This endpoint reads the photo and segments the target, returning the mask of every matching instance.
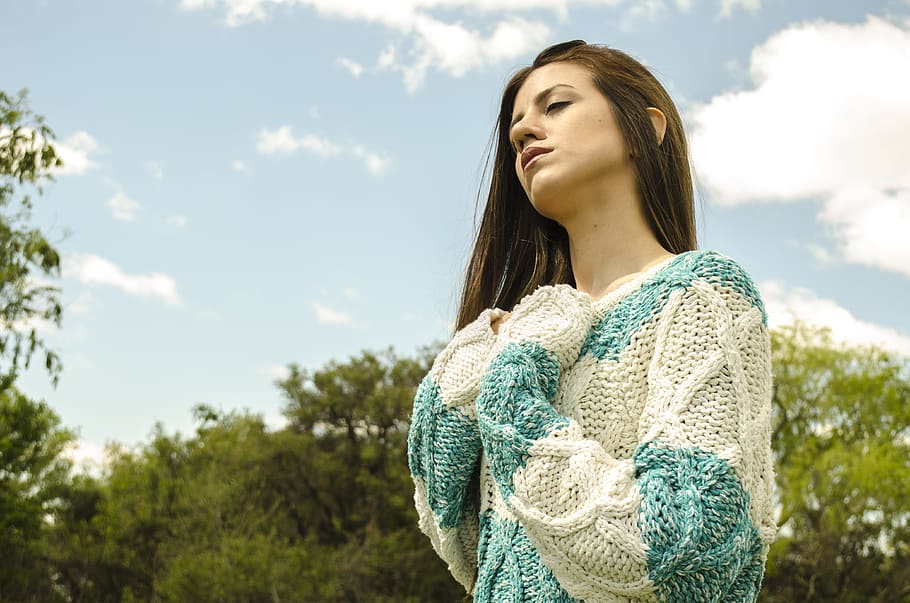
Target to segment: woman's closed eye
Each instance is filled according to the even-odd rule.
[[[559,110],[570,104],[570,101],[557,101],[547,105],[545,110],[545,114],[549,115],[551,113]]]

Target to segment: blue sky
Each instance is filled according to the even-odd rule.
[[[43,334],[65,363],[60,385],[53,390],[44,374],[32,370],[19,384],[26,394],[49,401],[67,425],[78,429],[87,454],[112,440],[135,445],[161,420],[168,431],[192,429],[191,407],[197,403],[260,412],[277,425],[283,401],[273,382],[291,361],[312,369],[359,353],[393,346],[402,355],[449,336],[463,267],[471,244],[476,188],[501,89],[509,74],[550,43],[577,38],[612,45],[639,57],[664,81],[685,116],[699,188],[700,243],[741,260],[761,287],[773,325],[799,318],[830,326],[844,342],[877,343],[910,355],[910,153],[910,78],[910,3],[904,0],[865,1],[703,0],[396,0],[135,0],[131,2],[40,0],[0,4],[0,48],[8,59],[0,73],[0,88],[9,93],[28,87],[31,108],[48,119],[67,165],[36,204],[35,219],[63,253],[64,324]]]

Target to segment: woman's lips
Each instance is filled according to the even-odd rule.
[[[549,152],[553,149],[548,149],[540,147],[529,147],[523,151],[521,156],[522,170],[525,171],[534,163],[538,157]]]

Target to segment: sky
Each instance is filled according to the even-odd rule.
[[[904,0],[281,0],[34,0],[0,3],[0,91],[29,89],[29,107],[46,118],[65,164],[35,204],[33,219],[62,253],[63,327],[41,326],[41,333],[65,367],[56,389],[41,370],[31,369],[18,383],[27,396],[46,400],[79,436],[76,458],[93,458],[111,441],[133,446],[147,440],[157,421],[169,432],[192,433],[194,404],[259,413],[279,427],[284,401],[275,383],[293,362],[312,371],[369,350],[393,349],[403,357],[451,336],[462,274],[472,242],[478,188],[503,83],[548,44],[578,38],[623,49],[649,66],[677,101],[689,138],[697,186],[700,247],[717,249],[743,263],[758,284],[774,327],[798,319],[829,327],[840,342],[875,344],[910,356],[910,76],[910,2]]]

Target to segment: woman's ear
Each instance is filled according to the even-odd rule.
[[[666,131],[667,121],[663,112],[654,107],[647,107],[646,109],[656,133],[658,147],[662,144]]]

